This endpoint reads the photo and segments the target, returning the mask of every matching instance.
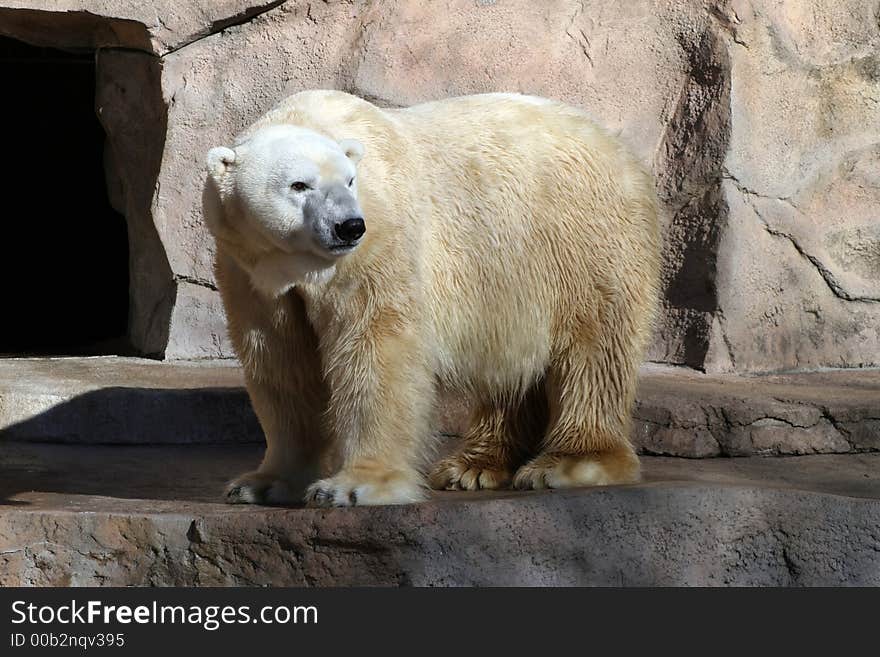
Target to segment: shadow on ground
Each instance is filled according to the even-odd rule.
[[[101,496],[122,499],[176,500],[184,502],[222,502],[222,492],[227,481],[246,470],[256,468],[264,452],[261,445],[150,445],[140,446],[72,445],[37,443],[7,443],[0,444],[0,505],[22,503],[14,498],[22,493],[38,492],[75,496]]]
[[[187,444],[262,443],[263,435],[244,388],[215,387],[177,389],[112,386],[85,392],[69,397],[53,390],[43,393],[10,395],[4,409],[5,426],[0,429],[0,440],[28,441],[32,440],[84,444]],[[24,419],[12,422],[13,415]]]

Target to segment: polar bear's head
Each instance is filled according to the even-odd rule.
[[[205,218],[214,235],[249,272],[256,288],[274,296],[282,293],[298,282],[319,280],[333,274],[336,260],[352,252],[359,244],[367,230],[357,196],[356,166],[363,155],[363,146],[355,140],[336,141],[310,130],[290,125],[277,125],[261,129],[233,148],[215,147],[206,155],[209,179],[204,198]]]

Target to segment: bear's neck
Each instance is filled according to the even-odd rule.
[[[336,264],[306,253],[294,255],[278,252],[260,256],[248,269],[253,287],[260,293],[269,298],[280,297],[294,287],[321,288],[331,280],[336,272]]]

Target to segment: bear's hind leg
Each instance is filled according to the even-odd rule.
[[[491,404],[482,404],[475,412],[469,429],[463,440],[463,444],[455,454],[440,461],[434,468],[429,478],[429,482],[432,488],[440,490],[464,490],[495,489],[507,487],[511,480],[514,468],[521,462],[521,449],[514,441],[508,430],[507,411]]]
[[[629,415],[636,384],[636,367],[625,360],[613,358],[614,353],[627,353],[619,344],[620,336],[609,337],[604,349],[590,354],[585,345],[574,345],[549,369],[546,383],[550,420],[547,432],[538,455],[518,470],[514,478],[514,487],[522,489],[563,488],[638,482],[640,475],[639,460],[628,438],[630,419]]]

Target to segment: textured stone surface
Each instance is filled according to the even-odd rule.
[[[724,114],[726,52],[705,9],[684,1],[656,7],[650,2],[624,4],[555,2],[537,4],[522,2],[479,4],[461,1],[438,5],[397,1],[384,3],[287,3],[242,25],[197,42],[163,58],[162,90],[170,110],[156,225],[166,226],[171,269],[198,280],[211,280],[211,255],[198,204],[201,179],[190,174],[201,167],[201,155],[214,144],[225,143],[280,98],[303,88],[330,87],[346,89],[384,105],[406,105],[451,95],[502,90],[546,95],[586,107],[611,130],[618,131],[647,164],[655,163],[662,197],[669,208],[685,202],[689,189],[720,178],[725,144],[720,115]],[[668,361],[702,364],[714,303],[702,259],[711,249],[704,234],[715,208],[710,202],[699,217],[679,221],[665,274],[670,288],[653,356]],[[703,337],[694,354],[688,352],[695,332]],[[164,218],[170,211],[178,218],[174,223]]]
[[[130,292],[129,324],[128,333],[132,344],[144,355],[161,355],[165,351],[170,329],[169,317],[175,303],[176,285],[161,236],[154,222],[154,191],[163,161],[163,147],[167,125],[166,109],[162,99],[160,81],[161,65],[152,57],[143,53],[125,50],[105,49],[97,54],[96,97],[96,111],[107,136],[105,151],[105,169],[108,173],[108,188],[115,191],[110,195],[114,205],[125,214],[128,228]]]
[[[141,444],[158,443],[233,443],[262,441],[262,435],[243,385],[241,372],[229,363],[166,363],[143,359],[105,358],[81,359],[0,359],[0,440]]]
[[[338,87],[387,105],[404,105],[449,95],[501,90],[541,94],[584,106],[632,147],[656,175],[666,237],[663,306],[649,359],[715,371],[777,371],[795,368],[880,366],[880,190],[877,131],[880,115],[877,7],[860,0],[699,0],[638,0],[624,3],[590,0],[419,3],[405,0],[312,2],[239,0],[144,3],[122,0],[100,2],[19,0],[0,2],[0,33],[43,44],[100,48],[98,106],[109,135],[118,178],[133,240],[132,338],[141,352],[180,359],[231,356],[211,269],[212,245],[200,217],[201,160],[209,147],[226,141],[279,99],[303,88]]]
[[[262,435],[250,407],[240,371],[227,361],[192,363],[113,358],[0,360],[0,440],[60,441],[78,443],[225,443],[262,442]],[[754,377],[700,374],[681,368],[647,366],[642,369],[637,403],[634,412],[633,439],[642,453],[694,457],[726,455],[775,455],[880,451],[880,370],[847,370]],[[469,420],[460,399],[439,403],[435,426],[443,434],[461,434]]]
[[[723,191],[730,209],[725,232],[719,247],[719,307],[724,311],[712,337],[717,355],[706,363],[712,369],[732,368],[741,370],[876,365],[880,360],[880,222],[880,143],[876,126],[880,124],[880,35],[876,3],[815,0],[799,3],[732,1],[726,15],[731,67],[731,138],[726,158]]]
[[[880,585],[880,455],[818,456],[783,459],[716,459],[700,461],[646,457],[646,484],[561,492],[477,494],[442,493],[422,505],[325,510],[231,507],[214,502],[222,480],[257,459],[253,448],[183,447],[172,448],[28,446],[0,446],[6,472],[0,484],[0,585],[651,585]]]
[[[880,450],[880,370],[843,370],[782,375],[742,376],[726,374],[706,375],[683,368],[663,367],[649,364],[642,367],[635,409],[632,438],[640,453],[692,457],[841,453]],[[447,398],[440,404],[437,425],[445,433],[460,434],[466,429],[468,421],[467,405],[463,399]]]
[[[137,0],[4,0],[0,5],[0,33],[27,41],[36,45],[55,47],[104,48],[122,48],[140,50],[157,55],[163,55],[207,35],[245,21],[279,4],[282,0],[156,0],[148,3]]]
[[[649,367],[643,370],[636,406],[634,440],[643,453],[697,457],[723,455],[732,456],[751,454],[768,455],[848,452],[880,449],[880,370],[848,371],[844,370],[754,377],[723,375],[708,376],[677,369]]]

